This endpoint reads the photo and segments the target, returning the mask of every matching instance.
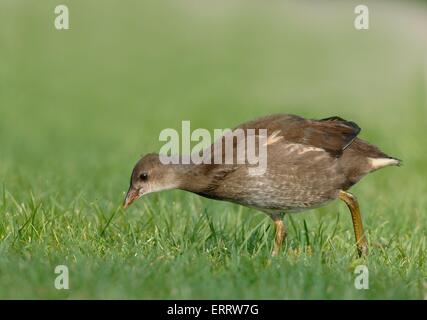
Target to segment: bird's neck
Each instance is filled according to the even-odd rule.
[[[177,182],[177,189],[198,193],[202,192],[209,186],[211,182],[211,178],[208,174],[207,166],[204,164],[174,164],[172,169],[174,174],[175,179]]]

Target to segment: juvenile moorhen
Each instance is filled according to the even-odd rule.
[[[135,166],[131,176],[130,187],[124,202],[125,208],[144,194],[175,188],[185,190],[212,199],[229,201],[257,209],[266,213],[272,218],[276,227],[275,241],[272,256],[278,255],[286,233],[283,220],[284,213],[300,211],[318,207],[338,198],[346,203],[351,213],[358,252],[361,255],[367,253],[368,245],[364,234],[359,206],[356,197],[347,191],[352,186],[368,173],[390,165],[400,165],[400,160],[387,155],[374,146],[356,137],[361,129],[353,122],[337,117],[332,117],[319,120],[306,119],[294,115],[281,114],[263,117],[243,124],[234,129],[243,129],[246,134],[248,129],[267,129],[267,164],[265,172],[260,175],[249,173],[249,164],[163,164],[157,154],[148,154],[141,158]]]

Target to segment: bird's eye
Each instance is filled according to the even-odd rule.
[[[146,181],[148,178],[148,174],[146,172],[142,172],[144,173],[141,173],[139,177],[141,179],[139,180]]]

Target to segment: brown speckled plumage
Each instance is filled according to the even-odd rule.
[[[253,129],[266,129],[270,139],[267,149],[267,169],[263,175],[250,175],[248,164],[215,164],[163,165],[155,154],[145,156],[135,166],[128,195],[138,189],[138,196],[146,193],[173,188],[186,190],[208,198],[228,201],[255,208],[267,213],[277,222],[281,213],[300,211],[323,205],[337,198],[346,201],[353,215],[353,211],[350,207],[355,198],[345,197],[349,188],[370,172],[389,165],[399,165],[400,161],[385,154],[376,147],[358,138],[360,128],[353,122],[334,117],[318,120],[309,120],[298,116],[282,114],[269,116],[245,123],[235,128],[244,130]],[[146,172],[148,176],[147,181],[140,181],[140,172]],[[366,246],[362,230],[361,239],[357,239],[359,248],[361,241]],[[276,247],[278,237],[283,236],[284,228],[276,237]],[[127,205],[131,203],[137,196],[133,196]],[[215,143],[210,149],[215,149]],[[234,141],[234,148],[238,142]],[[275,248],[275,255],[279,249]]]

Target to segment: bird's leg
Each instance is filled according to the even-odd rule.
[[[285,227],[284,224],[283,219],[284,218],[279,215],[272,217],[275,224],[275,241],[272,256],[277,256],[281,248],[284,239],[286,235]]]
[[[339,198],[344,201],[347,205],[351,213],[354,230],[358,252],[359,256],[366,255],[368,254],[368,244],[366,238],[364,234],[362,220],[358,203],[356,198],[353,194],[341,190],[339,193]]]

